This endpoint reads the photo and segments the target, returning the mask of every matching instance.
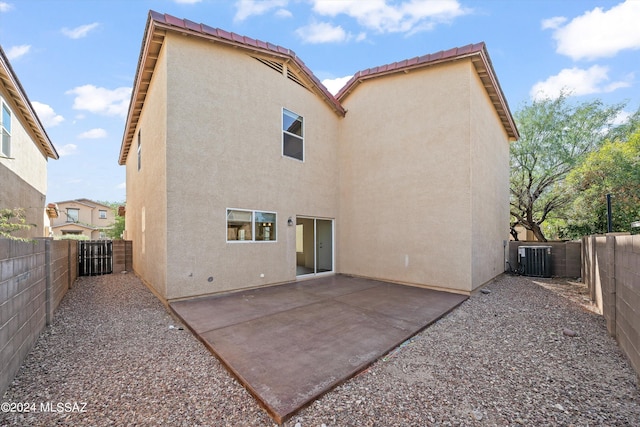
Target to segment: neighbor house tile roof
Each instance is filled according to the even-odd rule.
[[[473,44],[382,66],[360,71],[334,97],[314,74],[292,50],[283,47],[191,21],[160,13],[150,10],[140,55],[118,163],[124,165],[133,139],[136,127],[166,31],[172,31],[179,34],[199,37],[246,49],[255,53],[282,60],[295,66],[311,84],[311,90],[323,98],[337,114],[343,116],[347,113],[340,101],[344,99],[361,83],[365,80],[399,72],[408,72],[414,69],[430,66],[444,62],[470,58],[474,65],[510,139],[517,139],[519,135],[508,106],[496,77],[484,43]]]
[[[0,83],[4,88],[4,92],[8,93],[11,97],[32,133],[35,138],[35,142],[39,149],[49,158],[58,159],[59,156],[53,144],[49,138],[42,124],[26,94],[17,76],[13,70],[5,53],[0,45]]]

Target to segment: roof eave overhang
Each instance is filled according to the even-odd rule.
[[[4,52],[0,46],[0,81],[6,91],[12,98],[35,138],[36,144],[41,152],[47,157],[54,159],[59,159],[59,155],[47,134],[24,90],[21,84],[13,70]]]

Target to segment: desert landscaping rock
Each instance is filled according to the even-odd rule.
[[[592,311],[583,284],[556,280],[503,276],[486,287],[491,293],[477,293],[455,310],[353,378],[311,403],[286,422],[285,426],[476,426],[511,425],[640,426],[640,391],[636,374],[607,331],[603,318]],[[132,273],[79,279],[65,297],[50,326],[43,333],[1,401],[35,403],[35,412],[0,412],[0,425],[37,426],[65,425],[70,426],[154,425],[161,426],[272,426],[276,424],[226,369],[182,326]],[[564,334],[567,328],[577,333],[573,338]],[[81,412],[73,410],[73,404],[84,405]]]

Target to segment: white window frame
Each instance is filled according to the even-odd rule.
[[[80,213],[80,209],[78,208],[66,208],[66,217],[67,215],[66,222],[69,223],[78,223],[79,221]],[[77,219],[76,217],[75,220],[70,219],[73,217],[68,213],[71,211],[75,211],[77,214]]]
[[[282,156],[292,159],[297,161],[304,162],[306,157],[305,137],[305,121],[303,116],[283,107],[281,117],[282,141]],[[285,154],[285,135],[288,135],[297,139],[301,140],[302,146],[302,160]],[[284,128],[284,115],[296,116],[302,119],[302,123],[301,130],[302,136],[297,135],[289,132]]]
[[[226,212],[225,219],[225,227],[227,238],[227,243],[276,243],[278,237],[277,233],[279,228],[277,224],[277,212],[262,210],[255,210],[236,208],[228,208],[224,211]],[[228,228],[229,230],[228,220],[229,212],[231,211],[245,212],[251,214],[251,239],[237,240],[229,240]],[[275,235],[273,240],[256,240],[257,235],[256,216],[257,213],[266,214],[271,214],[275,216],[274,222],[275,228]]]
[[[0,98],[0,156],[8,158],[12,157],[11,156],[11,144],[12,122],[13,112],[9,106],[1,96]],[[7,128],[4,122],[4,111],[5,107],[9,115],[9,123]],[[5,132],[8,137],[8,141],[6,151],[4,145]]]
[[[107,211],[105,210],[99,210],[99,219],[107,219]]]

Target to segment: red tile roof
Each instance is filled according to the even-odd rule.
[[[150,18],[156,26],[168,26],[167,29],[178,30],[182,29],[202,35],[216,38],[226,42],[255,50],[266,51],[269,53],[286,56],[293,60],[301,71],[305,73],[317,86],[317,88],[337,112],[344,116],[345,111],[334,97],[296,54],[292,50],[231,32],[228,32],[222,29],[210,27],[204,24],[200,24],[184,19],[180,19],[167,14],[161,14],[154,11],[150,11]]]
[[[346,111],[340,102],[344,99],[361,83],[365,80],[390,74],[433,65],[444,62],[467,58],[471,59],[488,93],[510,139],[517,139],[519,135],[505,98],[499,85],[484,43],[478,43],[405,60],[364,70],[357,72],[335,97],[331,94],[321,82],[296,54],[291,50],[283,47],[191,21],[160,13],[150,10],[138,64],[131,101],[121,148],[119,163],[124,165],[133,138],[137,121],[140,115],[160,47],[164,38],[164,30],[210,39],[289,61],[313,84],[313,91],[323,98],[337,114],[344,116]]]

